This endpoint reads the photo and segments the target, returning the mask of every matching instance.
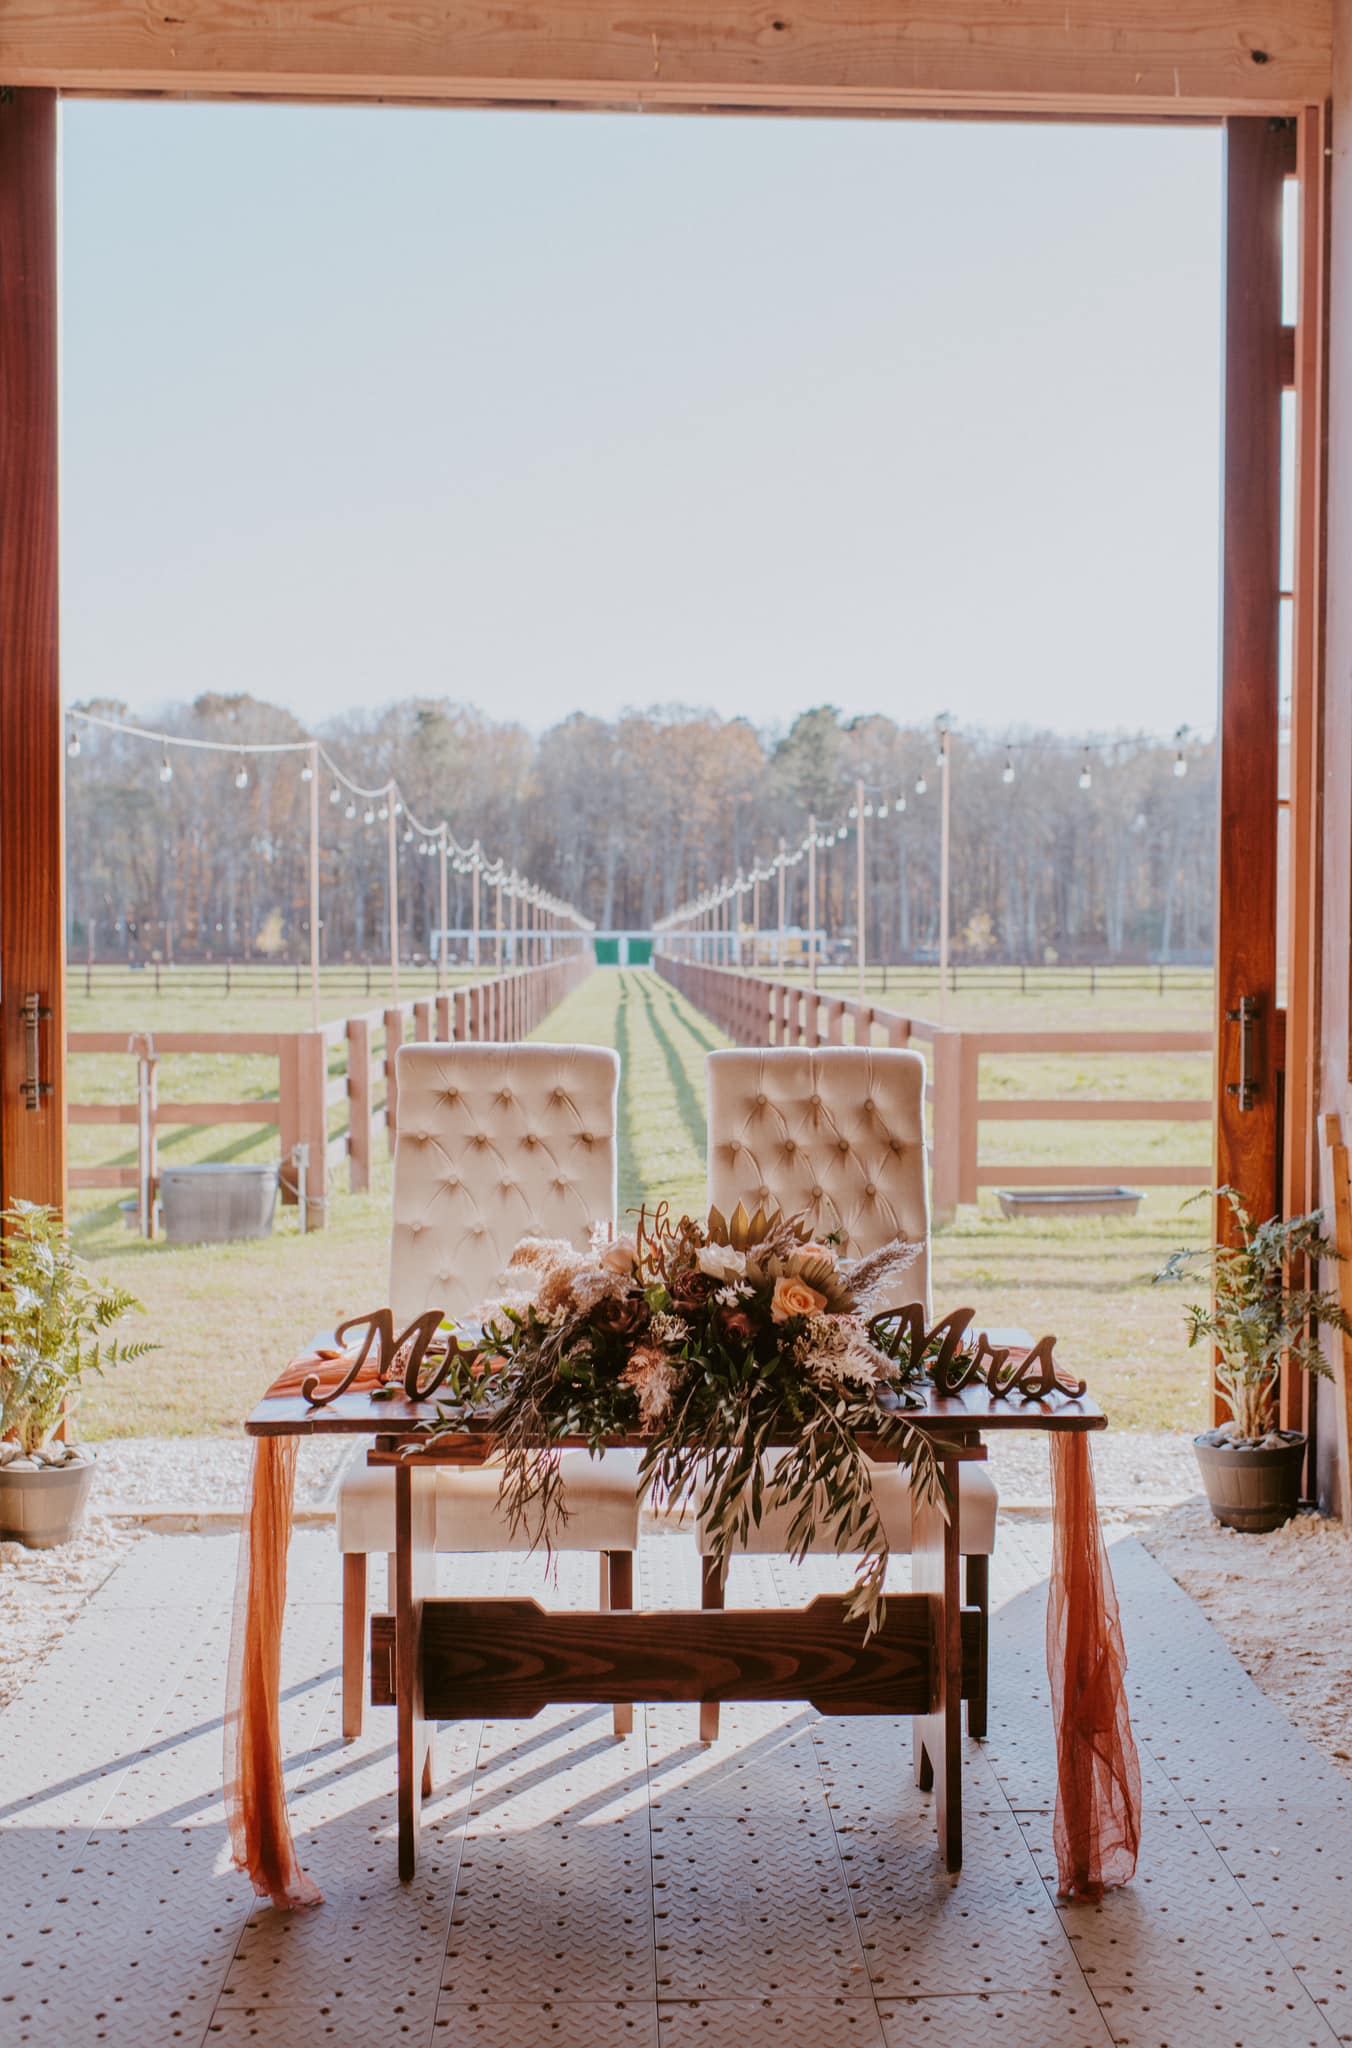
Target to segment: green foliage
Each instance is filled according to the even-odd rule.
[[[1314,1375],[1328,1373],[1319,1348],[1319,1330],[1329,1326],[1351,1334],[1352,1328],[1335,1292],[1288,1284],[1293,1265],[1316,1270],[1320,1261],[1342,1259],[1337,1245],[1325,1234],[1323,1212],[1256,1225],[1234,1189],[1223,1187],[1192,1199],[1224,1199],[1239,1226],[1240,1242],[1176,1251],[1155,1277],[1157,1282],[1181,1281],[1205,1272],[1211,1279],[1210,1302],[1191,1304],[1186,1312],[1189,1346],[1209,1341],[1221,1352],[1216,1377],[1239,1439],[1261,1438],[1275,1420],[1275,1396],[1283,1359]]]
[[[56,1428],[68,1399],[78,1393],[83,1376],[101,1374],[107,1365],[134,1362],[159,1347],[147,1342],[120,1342],[108,1333],[126,1314],[143,1311],[141,1303],[125,1288],[99,1286],[74,1252],[59,1211],[21,1201],[2,1213],[4,1236],[0,1240],[0,1440],[17,1439],[26,1455],[42,1448]]]

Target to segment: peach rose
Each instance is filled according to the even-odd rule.
[[[632,1237],[620,1236],[606,1246],[601,1254],[600,1264],[606,1271],[625,1277],[634,1272],[637,1262],[637,1245]]]
[[[771,1308],[772,1321],[778,1323],[818,1313],[826,1307],[826,1297],[797,1277],[780,1277],[775,1283]]]

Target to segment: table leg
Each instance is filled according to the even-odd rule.
[[[959,1462],[943,1457],[941,1464],[950,1499],[949,1518],[945,1519],[937,1509],[917,1506],[913,1522],[912,1582],[914,1590],[932,1597],[935,1615],[932,1708],[928,1714],[913,1721],[914,1764],[917,1782],[923,1791],[933,1788],[940,1852],[948,1870],[958,1870],[962,1862],[961,1721],[962,1651],[961,1625],[960,1536],[958,1513]]]
[[[419,1471],[403,1462],[396,1469],[395,1667],[397,1730],[399,1872],[401,1880],[411,1880],[416,1870],[422,1799],[431,1789],[432,1756],[431,1729],[423,1717],[421,1633],[423,1599],[434,1591],[435,1479],[431,1471]]]

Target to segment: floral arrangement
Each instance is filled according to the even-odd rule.
[[[803,1222],[763,1210],[672,1221],[664,1203],[630,1235],[596,1240],[586,1252],[553,1240],[526,1239],[517,1247],[502,1296],[481,1312],[483,1340],[463,1350],[445,1385],[433,1434],[458,1431],[469,1413],[489,1414],[506,1459],[502,1494],[515,1522],[547,1546],[563,1512],[557,1442],[582,1436],[597,1450],[625,1435],[642,1439],[641,1483],[662,1506],[697,1490],[719,1562],[768,1508],[789,1509],[791,1551],[800,1558],[819,1537],[863,1556],[849,1611],[873,1628],[881,1617],[888,1547],[872,1494],[870,1455],[900,1461],[922,1499],[942,1502],[942,1483],[932,1447],[906,1414],[923,1403],[923,1373],[905,1342],[910,1322],[887,1304],[891,1282],[918,1257],[921,1247],[898,1239],[867,1257],[849,1261],[833,1243],[814,1241]]]

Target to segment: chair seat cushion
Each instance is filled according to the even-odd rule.
[[[639,1514],[637,1479],[637,1453],[615,1449],[594,1460],[586,1450],[569,1450],[561,1454],[560,1466],[566,1519],[552,1538],[554,1549],[588,1552],[637,1550]],[[438,1468],[435,1473],[436,1513],[435,1547],[438,1552],[521,1552],[532,1547],[528,1530],[513,1531],[498,1499],[503,1467],[495,1463],[476,1467]],[[367,1467],[364,1444],[355,1452],[340,1480],[337,1499],[337,1534],[341,1552],[392,1552],[395,1547],[395,1479],[392,1470]]]
[[[961,1549],[963,1555],[989,1555],[994,1551],[998,1500],[995,1484],[984,1464],[969,1462],[959,1465],[959,1525]],[[908,1555],[912,1548],[912,1491],[905,1468],[894,1464],[873,1463],[871,1469],[874,1493],[891,1552]],[[751,1527],[745,1540],[735,1545],[736,1550],[758,1554],[786,1554],[790,1549],[788,1534],[794,1515],[790,1507],[774,1507],[763,1513],[760,1523]],[[710,1554],[713,1543],[707,1539],[702,1503],[697,1519],[697,1537],[701,1554]],[[767,1465],[783,1454],[770,1452]],[[829,1547],[824,1543],[813,1546],[817,1551]]]

